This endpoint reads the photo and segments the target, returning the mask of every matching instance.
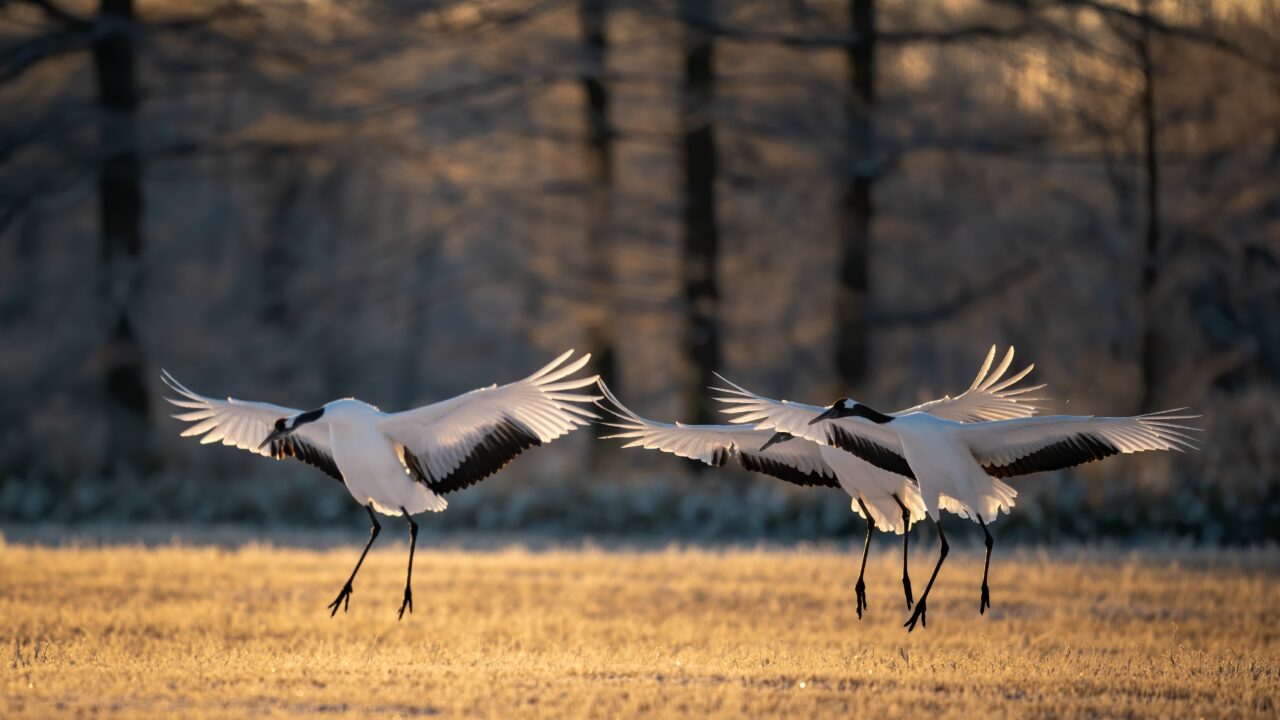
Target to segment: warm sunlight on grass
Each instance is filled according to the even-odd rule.
[[[852,588],[856,557],[832,550],[804,552],[679,550],[627,553],[596,551],[418,551],[414,615],[397,624],[404,548],[374,551],[355,587],[350,614],[330,619],[325,609],[347,573],[359,547],[320,551],[247,546],[232,551],[205,547],[58,549],[12,545],[0,548],[0,641],[4,642],[3,717],[114,715],[391,717],[540,715],[548,717],[699,716],[1028,716],[1275,717],[1280,699],[1280,595],[1275,552],[1175,556],[1151,550],[1124,554],[1004,553],[993,568],[993,613],[977,615],[980,555],[971,549],[955,549],[932,602],[929,627],[908,637],[894,558],[885,548],[873,556],[869,574],[870,615],[856,622]],[[927,578],[926,557],[916,556],[918,590]]]

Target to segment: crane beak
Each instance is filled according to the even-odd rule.
[[[260,444],[257,449],[260,450],[264,448],[274,441],[287,435],[287,433],[276,429],[273,429],[271,433]]]
[[[763,452],[773,445],[792,439],[794,436],[784,432],[776,432],[759,448],[758,452]]]

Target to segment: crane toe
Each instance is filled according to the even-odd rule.
[[[915,610],[908,620],[904,625],[909,632],[914,630],[918,621],[923,627],[927,627],[926,610],[926,603],[923,598],[916,606]]]
[[[398,619],[402,620],[406,610],[406,608],[411,615],[413,611],[412,593],[410,589],[406,588],[403,600],[398,615]]]
[[[336,599],[326,607],[331,610],[331,617],[334,617],[340,608],[346,613],[349,608],[349,599],[353,591],[352,583],[348,581],[343,587]]]

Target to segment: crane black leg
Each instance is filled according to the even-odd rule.
[[[916,606],[915,611],[904,625],[910,631],[914,630],[917,621],[923,619],[926,609],[927,599],[941,567],[950,550],[939,520],[935,519],[934,521],[938,531],[941,545],[938,561],[924,592]],[[923,623],[927,628],[927,620]]]
[[[903,561],[902,580],[907,609],[911,610],[914,602],[908,567],[909,534],[910,528],[910,512],[896,493],[892,496],[898,504],[901,510],[904,529],[903,534],[904,539],[903,546]]]
[[[988,580],[989,567],[993,545],[993,539],[987,528],[987,526],[979,514],[978,520],[983,530],[985,537],[985,552],[984,573],[981,587],[980,608],[980,614],[984,614],[986,609],[990,607],[990,602]]]
[[[410,533],[410,549],[408,565],[408,572],[402,605],[399,611],[398,619],[402,619],[406,609],[412,614],[413,610],[411,586],[414,551],[415,551],[418,526],[404,507],[400,507],[409,523]]]
[[[864,610],[867,606],[864,577],[866,564],[873,532],[876,526],[873,517],[860,497],[856,499],[867,521],[867,531],[859,576],[855,588],[858,618],[861,619]]]
[[[335,616],[340,606],[345,613],[349,607],[349,598],[353,591],[352,584],[370,548],[377,537],[381,529],[371,504],[365,506],[371,522],[371,533],[367,543],[349,578],[344,585],[337,598],[328,607],[331,611],[331,617]]]

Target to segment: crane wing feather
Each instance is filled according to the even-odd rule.
[[[403,412],[388,414],[378,421],[380,429],[400,445],[404,463],[415,476],[437,494],[452,492],[469,486],[495,473],[526,449],[552,441],[598,417],[580,405],[593,403],[599,396],[569,392],[595,384],[596,376],[570,378],[585,366],[590,357],[588,353],[570,361],[570,349],[526,379],[500,386],[492,385],[440,402]]]
[[[601,439],[616,439],[629,440],[623,447],[641,447],[699,461],[714,467],[721,467],[733,456],[744,469],[764,474],[801,486],[840,487],[834,471],[822,458],[820,445],[800,440],[776,443],[760,450],[774,435],[773,431],[752,429],[736,425],[695,425],[663,423],[643,418],[622,404],[602,381],[599,385],[609,404],[599,403],[604,410],[614,416],[614,421],[605,424],[620,431]]]
[[[180,395],[182,399],[165,398],[169,403],[188,411],[172,416],[180,421],[194,423],[181,432],[181,437],[199,437],[201,445],[218,442],[260,455],[277,459],[294,458],[317,468],[341,482],[342,476],[333,460],[328,433],[324,429],[304,424],[289,436],[274,441],[266,447],[259,448],[260,443],[270,434],[276,421],[300,413],[297,409],[267,403],[246,401],[228,398],[224,401],[201,395],[187,388],[166,371],[162,371],[162,379],[169,388]]]
[[[721,412],[731,416],[730,422],[736,425],[750,425],[759,430],[774,430],[822,444],[827,442],[825,431],[819,425],[809,425],[810,421],[825,411],[824,407],[783,400],[776,400],[755,394],[717,374],[717,376],[727,387],[713,389],[721,394],[714,399],[727,405]]]
[[[916,412],[926,412],[941,418],[962,422],[988,421],[1032,416],[1040,409],[1032,403],[1040,399],[1024,397],[1026,393],[1042,389],[1044,385],[1019,388],[1013,387],[1032,371],[1034,364],[1008,378],[1003,377],[1013,360],[1013,348],[1009,349],[995,370],[991,369],[997,350],[996,346],[992,346],[974,381],[965,392],[954,398],[948,396],[893,413],[900,416]],[[721,394],[715,399],[729,406],[721,411],[733,417],[734,424],[751,424],[760,429],[775,429],[827,445],[831,442],[824,424],[808,425],[812,419],[827,408],[784,400],[776,400],[758,395],[717,375],[727,387],[713,388]],[[833,424],[849,425],[854,420],[832,420]],[[861,422],[855,422],[859,426],[866,426]]]
[[[1193,434],[1200,429],[1183,424],[1200,416],[1178,414],[1182,409],[1131,417],[1048,416],[991,422],[960,429],[958,438],[968,446],[975,459],[994,477],[1007,477],[1066,468],[1120,454],[1165,450],[1181,451],[1198,448]]]
[[[959,422],[975,422],[1001,420],[1034,416],[1041,409],[1032,403],[1043,400],[1038,397],[1027,397],[1027,394],[1046,388],[1044,384],[1019,388],[1014,387],[1034,369],[1034,363],[1008,378],[1003,378],[1014,358],[1014,347],[1009,347],[998,366],[992,371],[991,366],[997,352],[997,346],[993,345],[973,382],[965,392],[955,397],[947,396],[900,411],[894,415],[903,415],[915,412],[926,412],[938,417]]]
[[[909,478],[913,478],[896,433],[858,418],[844,418],[810,424],[813,419],[823,413],[826,408],[781,400],[776,400],[757,395],[719,376],[729,388],[715,388],[724,394],[715,398],[731,406],[721,411],[733,416],[731,423],[754,423],[755,430],[772,430],[789,434],[816,443],[840,448],[877,467]]]

